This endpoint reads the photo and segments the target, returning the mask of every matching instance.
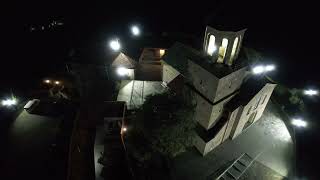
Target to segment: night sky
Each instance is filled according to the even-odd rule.
[[[279,68],[275,78],[295,86],[303,86],[308,81],[312,82],[319,79],[317,72],[319,61],[317,57],[317,26],[316,5],[309,3],[281,3],[277,1],[225,1],[213,0],[196,3],[165,1],[148,1],[136,3],[100,1],[96,2],[90,1],[86,2],[74,1],[54,1],[50,2],[38,1],[23,1],[8,6],[2,28],[4,37],[5,52],[7,56],[3,62],[9,62],[16,66],[20,63],[39,68],[42,64],[47,65],[62,61],[66,58],[72,49],[88,62],[104,63],[104,61],[110,61],[107,43],[110,38],[118,36],[127,49],[137,48],[137,44],[142,47],[154,37],[160,36],[162,32],[173,32],[184,33],[198,38],[200,44],[201,43],[206,24],[221,30],[238,30],[247,28],[243,45],[257,49],[265,55],[266,61],[274,61]],[[29,26],[46,23],[53,19],[62,19],[65,25],[57,30],[48,32],[30,33]],[[128,26],[135,23],[141,25],[145,36],[138,40],[132,40],[129,35]]]
[[[70,1],[28,1],[14,2],[3,6],[4,18],[1,24],[1,42],[2,46],[1,65],[1,76],[2,88],[15,87],[21,87],[43,76],[60,68],[63,63],[72,59],[79,62],[104,64],[109,63],[114,55],[109,49],[107,44],[109,39],[116,36],[120,38],[125,50],[138,50],[144,46],[155,46],[163,33],[180,35],[197,39],[196,47],[201,44],[206,24],[221,30],[238,30],[247,28],[243,44],[245,46],[257,49],[264,55],[265,61],[277,63],[277,71],[270,75],[275,79],[292,87],[303,87],[313,84],[319,86],[320,79],[319,72],[319,28],[318,7],[315,2],[302,1],[286,3],[274,0],[250,1],[213,0],[209,1],[158,1],[132,2],[120,1],[112,2],[107,0],[83,2],[72,0]],[[54,30],[31,33],[29,29],[31,25],[39,25],[48,23],[53,19],[63,20],[64,26]],[[139,39],[130,38],[129,27],[132,23],[142,26],[143,34]],[[133,51],[132,56],[136,56]]]

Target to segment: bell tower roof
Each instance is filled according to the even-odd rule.
[[[208,55],[213,62],[224,64],[231,66],[233,65],[235,60],[237,59],[241,46],[241,45],[246,29],[234,32],[232,31],[221,31],[216,29],[209,26],[207,26],[206,29],[203,44],[203,49],[204,53]]]

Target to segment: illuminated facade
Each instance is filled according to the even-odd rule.
[[[243,37],[246,30],[246,29],[235,32],[227,31],[220,31],[211,27],[207,26],[205,33],[203,45],[203,49],[205,53],[212,57],[210,58],[213,62],[222,63],[226,64],[230,66],[232,65],[234,60],[237,59],[240,49]]]
[[[199,51],[183,44],[177,43],[167,50],[163,60],[163,83],[169,87],[179,87],[176,85],[183,81],[184,87],[189,89],[193,92],[196,105],[195,112],[195,119],[198,123],[196,130],[197,134],[195,144],[196,147],[203,156],[228,139],[233,139],[238,136],[241,132],[251,124],[260,118],[275,86],[274,84],[252,80],[245,80],[248,74],[247,67],[247,58],[240,51],[245,30],[234,32],[226,31],[220,31],[207,26],[203,44],[203,50]],[[176,91],[180,90],[171,88]]]

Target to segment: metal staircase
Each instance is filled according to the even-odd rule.
[[[233,162],[221,175],[216,178],[218,180],[238,180],[241,176],[251,165],[255,159],[256,158],[253,158],[247,154],[245,153],[243,153],[240,157]]]

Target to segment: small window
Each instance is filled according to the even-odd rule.
[[[250,106],[247,112],[247,115],[249,115],[251,111],[252,107],[253,106]]]
[[[259,105],[261,100],[261,96],[260,95],[259,99],[256,104],[254,108],[254,109],[258,109],[257,108]]]
[[[211,56],[212,56],[212,54],[216,51],[215,40],[215,36],[214,35],[210,35],[209,40],[209,42],[207,48],[207,54]]]
[[[231,65],[233,61],[236,51],[236,50],[238,46],[238,37],[236,37],[234,41],[231,54],[231,59],[230,57],[229,64]]]
[[[229,88],[233,87],[232,86],[232,81],[229,81]]]
[[[222,40],[222,44],[219,48],[219,54],[217,62],[219,63],[223,63],[227,49],[228,45],[228,39],[224,38]]]
[[[267,97],[267,95],[265,95],[263,100],[261,104],[264,104]]]
[[[200,81],[200,85],[202,85],[203,81],[201,79]]]

